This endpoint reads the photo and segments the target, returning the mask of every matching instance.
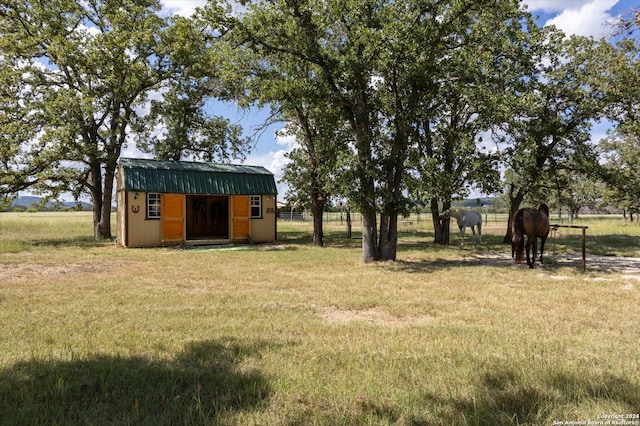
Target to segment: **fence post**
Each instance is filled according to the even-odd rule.
[[[583,272],[586,271],[586,227],[582,227],[582,258]]]

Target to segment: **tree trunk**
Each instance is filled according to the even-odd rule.
[[[94,234],[95,240],[112,239],[111,228],[111,207],[113,196],[114,182],[116,163],[105,165],[104,178],[101,173],[102,169],[100,162],[96,161],[90,165],[91,181],[91,191],[93,218]]]
[[[380,260],[380,254],[377,237],[377,216],[375,182],[372,172],[373,167],[372,140],[371,128],[369,119],[368,102],[364,89],[357,105],[353,110],[353,115],[351,119],[353,132],[355,138],[359,171],[357,179],[360,187],[358,201],[362,216],[362,263],[369,263]],[[365,81],[358,82],[364,87]]]
[[[442,245],[449,245],[451,241],[450,240],[450,226],[451,220],[449,217],[448,219],[444,219],[442,222]],[[451,201],[445,201],[444,203],[443,201],[442,211],[444,211],[451,208]]]
[[[102,237],[104,224],[102,215],[103,215],[103,201],[101,195],[95,195],[92,191],[92,203],[93,221],[94,239],[98,240],[106,238]]]
[[[324,203],[322,200],[318,200],[318,194],[315,194],[315,198],[312,199],[312,205],[313,227],[313,245],[323,247],[323,219]]]
[[[576,208],[572,210],[573,214],[573,218],[576,219],[580,218],[579,217],[579,214],[580,206],[576,207]]]
[[[96,240],[103,239],[103,206],[104,202],[103,195],[102,180],[101,169],[99,161],[95,160],[90,163],[90,188],[92,205],[93,221],[93,227],[94,237]]]
[[[390,260],[395,261],[397,252],[397,242],[398,234],[397,225],[398,213],[394,209],[393,211],[384,213],[381,215],[380,224],[380,241],[379,245],[380,249],[380,256],[381,260]]]
[[[441,223],[439,216],[440,216],[440,212],[437,198],[432,198],[430,202],[430,207],[433,225],[434,227],[434,243],[442,245],[448,245],[450,240],[449,231],[448,220],[442,221]],[[450,207],[450,202],[443,203],[443,211]]]
[[[514,189],[513,185],[512,185],[508,194],[510,203],[508,220],[507,225],[506,233],[503,239],[503,244],[511,244],[512,240],[512,219],[516,213],[519,209],[522,202],[524,198],[524,193],[520,188],[514,196]]]
[[[95,239],[112,239],[111,226],[111,205],[112,197],[110,191],[108,196],[106,191],[103,199],[100,219],[96,228]]]
[[[362,210],[362,260],[364,263],[368,263],[380,260],[380,255],[377,238],[377,225],[376,212],[374,208],[369,207]]]

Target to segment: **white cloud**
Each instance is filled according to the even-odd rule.
[[[276,133],[275,138],[276,144],[285,147],[284,149],[276,150],[271,150],[267,152],[259,152],[249,155],[245,163],[249,165],[262,166],[274,174],[278,190],[278,195],[279,199],[284,199],[288,190],[288,185],[279,182],[283,175],[285,165],[290,161],[285,155],[298,145],[294,136],[282,136]]]
[[[121,158],[147,158],[149,159],[153,158],[153,154],[145,153],[139,150],[136,144],[132,141],[128,141],[126,145],[121,152]]]
[[[549,13],[558,12],[567,9],[578,9],[594,0],[573,0],[569,1],[549,0],[526,0],[522,2],[527,5],[530,12],[540,11],[545,13]]]
[[[617,0],[595,0],[582,6],[578,9],[567,9],[554,18],[547,21],[546,25],[554,25],[562,30],[567,34],[573,34],[585,36],[592,36],[598,38],[606,35],[608,29],[607,25],[613,18],[609,11],[617,2]]]
[[[86,35],[88,35],[92,37],[96,36],[101,33],[100,29],[97,27],[92,25],[88,26],[83,23],[80,23],[75,30],[81,34]]]
[[[278,191],[278,195],[279,199],[284,199],[285,195],[288,190],[288,186],[278,182],[283,176],[285,165],[290,161],[284,156],[290,151],[286,150],[278,150],[276,151],[271,151],[263,153],[250,154],[245,162],[246,165],[260,166],[264,167],[274,174]]]
[[[605,36],[610,29],[607,24],[616,18],[609,12],[618,2],[618,0],[582,0],[568,1],[546,0],[530,0],[525,2],[528,6],[528,10],[533,13],[539,12],[553,14],[558,14],[545,22],[545,25],[554,25],[563,31],[568,35],[574,35],[591,36],[598,38]]]
[[[287,147],[288,152],[289,151],[298,145],[296,139],[294,135],[283,135],[279,133],[277,133],[275,137],[275,138],[277,145],[279,145]]]
[[[189,17],[193,15],[197,7],[203,8],[206,4],[208,0],[161,0],[163,11],[169,15],[180,15],[185,17]]]

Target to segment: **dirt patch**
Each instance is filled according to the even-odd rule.
[[[632,257],[596,256],[587,254],[586,259],[586,270],[594,272],[606,272],[626,274],[630,276],[638,276],[640,280],[640,258]],[[511,258],[509,254],[498,252],[488,252],[480,254],[465,257],[462,261],[494,266],[497,265],[511,265]],[[547,265],[574,266],[580,270],[582,267],[582,259],[581,254],[577,253],[573,255],[549,255],[545,254],[544,259]],[[536,268],[543,268],[546,266],[536,263]],[[526,264],[519,264],[518,267],[526,268]]]
[[[586,270],[594,272],[610,272],[634,275],[640,275],[640,258],[632,257],[597,256],[587,254],[586,259]],[[553,263],[562,265],[571,266],[582,267],[582,259],[580,253],[572,256],[551,256],[550,258]]]
[[[75,264],[54,265],[50,264],[0,264],[0,281],[5,282],[24,282],[37,281],[52,279],[66,275],[76,275],[74,276],[101,274],[108,273],[122,266],[111,263],[107,265],[101,264],[87,264],[77,263]]]
[[[400,326],[422,324],[429,322],[433,319],[431,316],[408,316],[398,317],[378,308],[373,308],[357,310],[345,310],[334,307],[325,307],[320,312],[320,316],[329,323],[338,324],[342,324],[357,321],[369,323],[377,325],[388,326]]]
[[[556,275],[551,275],[549,278],[553,280],[565,280],[570,278],[568,276]]]
[[[640,281],[640,275],[623,275],[622,277],[626,279],[634,280],[639,281]]]
[[[624,257],[604,256],[586,255],[586,272],[593,272],[613,275],[595,277],[586,275],[585,279],[601,281],[616,281],[621,283],[623,290],[634,291],[640,287],[640,258],[634,257]],[[535,268],[543,271],[546,267],[561,266],[566,266],[575,267],[576,271],[582,271],[583,264],[581,254],[575,254],[573,255],[551,255],[545,256],[545,260],[546,264],[542,265],[536,263]],[[503,253],[495,252],[489,252],[481,255],[471,256],[464,259],[469,262],[476,262],[480,265],[511,265],[511,259]],[[569,276],[557,274],[553,274],[548,277],[553,280],[561,281],[569,278]],[[515,266],[521,268],[527,268],[526,263]]]

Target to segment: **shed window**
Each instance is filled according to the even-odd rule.
[[[251,204],[251,217],[254,218],[258,218],[262,217],[261,200],[261,196],[259,195],[252,195],[250,199]]]
[[[147,218],[152,219],[159,219],[161,216],[161,193],[147,193]]]

